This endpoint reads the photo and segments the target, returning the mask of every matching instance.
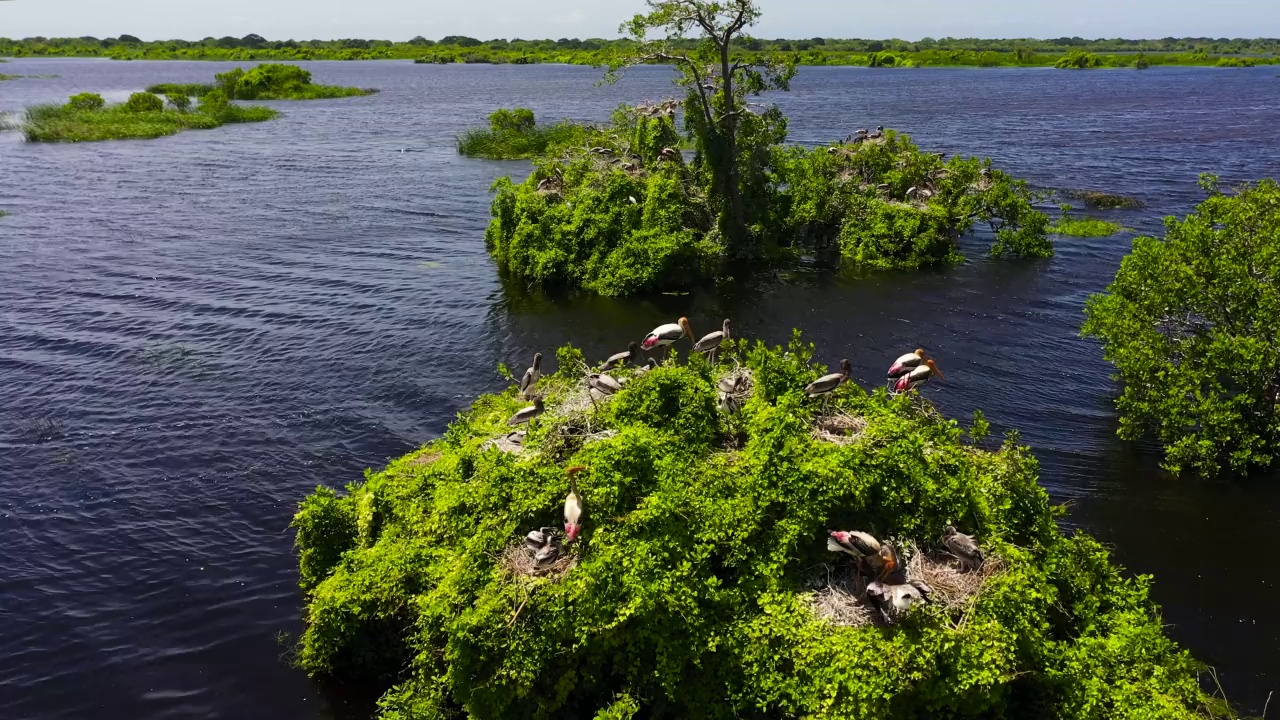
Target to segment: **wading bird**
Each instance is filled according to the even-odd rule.
[[[523,408],[515,413],[508,421],[508,425],[513,426],[527,423],[534,418],[540,415],[545,411],[545,407],[542,398],[536,397],[533,402],[533,405]]]
[[[629,362],[639,363],[641,358],[640,353],[639,344],[633,341],[629,345],[627,351],[612,355],[599,367],[599,371],[603,372],[623,366]]]
[[[962,563],[966,568],[979,569],[983,563],[984,557],[982,551],[972,536],[960,532],[953,526],[948,525],[945,529],[941,541],[942,546]]]
[[[934,359],[927,359],[922,366],[918,366],[905,375],[901,376],[894,385],[893,393],[902,393],[916,388],[932,379],[935,375],[941,380],[945,381],[945,377],[937,368]]]
[[[723,341],[730,338],[730,327],[731,321],[725,318],[721,330],[710,333],[704,336],[694,344],[693,350],[697,352],[707,352],[710,356],[711,362],[715,362],[715,353]]]
[[[541,376],[541,370],[542,354],[539,352],[534,355],[532,366],[527,369],[520,382],[520,394],[526,399],[532,399],[535,393],[536,384]]]
[[[922,348],[918,348],[914,352],[903,355],[897,358],[888,370],[887,376],[891,379],[897,379],[907,374],[917,367],[924,361],[926,353]]]
[[[593,405],[596,399],[595,395],[598,393],[601,397],[607,397],[616,393],[622,389],[621,383],[610,375],[601,373],[593,373],[586,376]]]
[[[525,542],[526,548],[535,552],[543,548],[557,532],[555,528],[549,527],[543,527],[531,531],[526,535]]]
[[[878,139],[883,137],[884,130],[884,126],[878,126],[876,130],[868,135],[869,139]]]
[[[584,505],[576,484],[576,475],[586,469],[584,466],[571,466],[567,471],[570,482],[570,492],[566,499],[564,507],[564,528],[568,542],[575,542],[581,530],[581,520],[583,513]]]
[[[647,351],[659,347],[668,348],[682,337],[686,335],[693,341],[693,333],[686,317],[681,317],[677,323],[662,325],[656,328],[642,341],[641,348]]]
[[[812,398],[822,396],[823,400],[823,412],[825,413],[829,401],[830,395],[839,385],[848,380],[852,373],[851,365],[849,359],[842,359],[840,365],[842,371],[823,376],[807,385],[804,390],[807,397]]]

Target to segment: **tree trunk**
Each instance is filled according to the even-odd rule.
[[[730,40],[727,36],[719,45],[722,69],[722,90],[724,94],[724,144],[720,170],[726,195],[728,216],[723,228],[730,255],[736,258],[756,258],[759,254],[747,232],[744,209],[737,169],[736,146],[736,103],[734,98],[730,62]]]

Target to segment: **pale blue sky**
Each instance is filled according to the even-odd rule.
[[[328,39],[348,37],[406,40],[418,34],[435,40],[449,34],[507,38],[614,37],[619,22],[643,7],[641,0],[11,0],[0,2],[0,36],[115,36],[125,32],[149,40],[257,33],[271,39]],[[922,37],[1057,37],[1061,36],[1157,38],[1167,36],[1280,37],[1280,0],[940,0],[876,1],[826,0],[759,0],[765,16],[753,33],[760,37],[845,37],[918,39]]]

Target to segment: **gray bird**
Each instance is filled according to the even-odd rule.
[[[639,363],[641,356],[638,342],[630,342],[627,351],[615,354],[609,357],[599,368],[599,372],[603,372],[624,366],[630,362]]]
[[[524,408],[515,413],[508,421],[508,425],[513,426],[527,423],[534,418],[540,415],[545,411],[545,407],[542,398],[539,397],[534,399],[533,405]]]
[[[830,395],[839,385],[848,380],[852,373],[851,362],[847,359],[842,359],[840,365],[842,371],[823,376],[807,385],[804,390],[807,397],[812,398],[821,396],[824,400],[823,405],[823,411],[826,411]]]
[[[537,382],[541,376],[541,372],[542,354],[539,352],[534,355],[532,366],[528,368],[522,377],[520,384],[520,394],[527,399],[532,399],[534,394]]]
[[[925,582],[917,580],[913,580],[900,584],[886,584],[878,581],[867,585],[867,597],[876,608],[880,611],[886,622],[892,622],[902,616],[915,604],[926,602],[933,591]]]
[[[983,564],[984,558],[982,551],[972,536],[960,532],[953,526],[948,525],[945,529],[941,541],[942,546],[951,554],[958,559],[968,568],[977,569]]]

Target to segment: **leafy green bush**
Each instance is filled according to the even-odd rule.
[[[1054,234],[1079,237],[1104,237],[1114,235],[1122,230],[1122,226],[1118,223],[1096,218],[1074,218],[1070,216],[1071,205],[1063,203],[1060,207],[1062,213],[1060,218],[1049,227],[1049,232]]]
[[[160,112],[164,110],[164,102],[159,96],[145,92],[133,93],[123,107],[126,111],[136,113],[147,113]]]
[[[1084,51],[1075,51],[1055,61],[1054,67],[1061,69],[1087,69],[1103,67],[1105,62],[1096,54]]]
[[[192,105],[190,97],[186,94],[178,92],[173,92],[167,96],[169,104],[178,111],[184,113],[189,111]]]
[[[512,110],[500,109],[489,115],[489,129],[471,129],[459,135],[455,143],[460,155],[490,159],[519,159],[530,158],[546,153],[552,148],[561,148],[584,142],[591,134],[591,128],[565,120],[551,125],[538,126],[532,111],[524,108],[517,108]]]
[[[162,83],[148,87],[146,91],[154,94],[167,96],[182,95],[189,97],[202,97],[210,91],[214,89],[214,86],[209,84],[191,84],[169,83]]]
[[[100,109],[105,106],[105,101],[100,94],[92,93],[81,93],[70,97],[65,106],[69,110],[88,111]]]
[[[581,354],[562,349],[560,371],[540,384],[549,411],[534,423],[518,455],[486,446],[507,431],[506,418],[524,403],[513,389],[482,397],[438,440],[337,494],[322,488],[304,502],[295,520],[307,605],[298,661],[310,674],[368,681],[383,689],[379,715],[388,719],[598,717],[707,718],[790,717],[883,719],[911,717],[1110,718],[1205,718],[1216,706],[1197,686],[1198,665],[1165,636],[1145,578],[1126,578],[1099,544],[1083,535],[1061,536],[1029,451],[1011,442],[990,451],[963,443],[960,427],[914,400],[843,386],[833,404],[863,423],[856,438],[836,444],[811,433],[816,404],[803,398],[803,386],[823,371],[811,363],[812,348],[794,340],[787,349],[733,342],[717,368],[699,357],[688,368],[669,365],[634,378],[603,408],[581,403]],[[894,627],[844,626],[820,618],[810,603],[812,583],[822,583],[836,560],[824,546],[829,529],[858,528],[932,548],[947,523],[973,529],[997,568],[979,594],[955,607],[925,603]],[[567,487],[566,465],[587,466],[577,480],[588,510],[583,534],[565,574],[538,578],[515,576],[501,558],[531,528],[557,524]],[[736,359],[746,363],[757,389],[737,417],[720,416],[714,405],[715,381]]]
[[[1274,341],[1280,331],[1280,187],[1273,179],[1240,188],[1235,196],[1219,193],[1216,178],[1207,177],[1202,182],[1211,195],[1183,220],[1167,219],[1165,238],[1138,237],[1106,293],[1093,296],[1086,305],[1085,334],[1102,340],[1105,357],[1116,365],[1124,389],[1117,402],[1121,416],[1120,435],[1128,440],[1151,435],[1165,445],[1165,465],[1174,472],[1189,468],[1211,476],[1224,467],[1239,471],[1271,465],[1280,444],[1280,349]]]

